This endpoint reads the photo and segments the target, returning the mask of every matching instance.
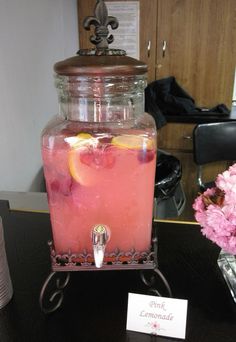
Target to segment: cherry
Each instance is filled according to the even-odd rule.
[[[155,155],[155,152],[152,150],[140,150],[138,154],[138,160],[142,163],[147,163],[153,160]]]

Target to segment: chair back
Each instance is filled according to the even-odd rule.
[[[227,121],[229,122],[206,123],[197,125],[193,132],[193,153],[194,161],[198,167],[198,182],[203,191],[205,187],[201,179],[201,166],[212,162],[223,161],[236,161],[236,121]]]
[[[229,121],[231,122],[208,123],[200,124],[195,127],[193,134],[193,138],[194,160],[197,165],[203,165],[212,162],[229,160],[230,161],[236,160],[236,121]]]

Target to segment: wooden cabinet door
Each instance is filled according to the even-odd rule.
[[[233,86],[236,61],[236,0],[230,0],[158,0],[157,54],[157,63],[156,78],[158,79],[169,76],[175,76],[177,81],[195,100],[198,106],[212,107],[223,102],[230,108],[232,103]],[[164,52],[163,50],[163,44],[167,44]]]
[[[180,123],[168,123],[168,124],[162,127],[159,131],[159,137],[158,148],[163,149],[168,149],[182,151],[188,151],[192,152],[193,150],[193,129],[195,128],[196,124],[192,123],[188,123],[184,124]]]
[[[155,77],[156,48],[156,34],[157,12],[157,0],[130,0],[139,2],[140,16],[140,33],[139,37],[140,55],[140,60],[144,62],[148,65],[148,82],[154,81]],[[78,6],[79,32],[79,48],[89,48],[93,47],[89,40],[91,32],[87,31],[83,28],[83,21],[85,17],[93,15],[96,2],[96,0],[77,0]],[[119,2],[124,2],[124,7],[126,1],[131,1],[129,0],[122,0]],[[115,0],[108,0],[111,1],[117,1]],[[113,15],[110,12],[109,15]],[[113,30],[113,35],[115,32]],[[112,30],[109,31],[112,33]]]

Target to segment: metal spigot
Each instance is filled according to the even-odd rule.
[[[92,231],[92,240],[94,256],[95,261],[95,265],[97,268],[101,268],[102,266],[105,252],[106,244],[108,240],[109,237],[107,227],[101,224],[99,224],[94,227]]]

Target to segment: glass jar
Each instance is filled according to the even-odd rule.
[[[65,253],[69,251],[78,255],[91,255],[91,260],[95,260],[97,267],[101,267],[105,256],[105,261],[109,261],[113,252],[121,251],[127,254],[131,251],[136,251],[140,253],[150,250],[152,230],[152,218],[156,162],[157,136],[154,119],[148,114],[144,112],[144,91],[146,84],[146,67],[139,62],[129,57],[118,57],[121,63],[117,63],[117,57],[108,56],[109,63],[103,63],[101,57],[85,57],[90,61],[83,63],[83,56],[77,56],[76,62],[72,59],[57,63],[55,67],[56,74],[55,82],[59,97],[59,109],[60,117],[44,129],[42,137],[42,153],[52,228],[54,246],[56,253]],[[93,58],[98,58],[99,68],[96,63],[92,63]]]

